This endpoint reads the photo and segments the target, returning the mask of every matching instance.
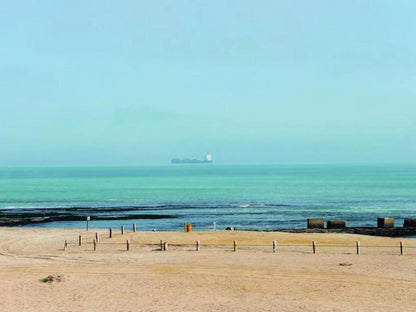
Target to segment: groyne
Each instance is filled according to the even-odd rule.
[[[395,237],[399,237],[412,235],[416,235],[416,227],[395,227],[389,228],[367,227],[344,227],[346,228],[334,229],[326,228],[320,229],[314,228],[316,229],[301,228],[303,229],[290,229],[276,230],[276,231],[292,233],[342,233],[351,234],[370,235],[374,236]]]

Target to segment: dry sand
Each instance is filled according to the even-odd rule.
[[[128,231],[123,236],[116,230],[112,239],[108,239],[108,231],[98,230],[102,237],[94,253],[92,242],[96,231],[76,229],[0,228],[0,311],[231,311],[416,311],[416,240],[386,238],[340,234],[301,234],[254,232],[140,232],[132,233]],[[169,250],[161,253],[159,245],[160,239],[169,242]],[[399,240],[404,240],[406,255],[400,256]],[[361,243],[361,255],[356,255],[355,243],[359,239]],[[272,240],[278,241],[278,253],[272,253]],[[317,243],[317,253],[313,255],[311,243],[314,239]],[[78,234],[85,236],[83,246],[78,246]],[[195,251],[195,242],[198,238],[201,242],[201,251]],[[233,253],[233,240],[238,240],[238,251]],[[126,252],[126,238],[131,240],[130,251]],[[69,243],[68,250],[62,250],[66,239]]]

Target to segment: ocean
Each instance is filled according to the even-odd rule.
[[[183,230],[183,223],[191,223],[195,230],[212,230],[214,221],[218,230],[229,226],[249,230],[269,230],[306,227],[306,218],[322,217],[326,220],[345,219],[348,226],[376,226],[378,217],[394,217],[397,225],[401,226],[405,217],[416,217],[416,165],[395,164],[357,165],[342,164],[241,165],[198,164],[194,165],[126,166],[76,166],[0,167],[0,211],[22,211],[28,209],[39,211],[46,209],[89,208],[85,211],[80,209],[79,214],[91,215],[90,227],[95,228],[117,227],[136,223],[138,230]],[[64,221],[34,224],[29,226],[48,227],[85,227],[85,221]],[[94,220],[99,216],[115,216],[118,220]],[[126,213],[130,214],[128,220],[119,220]]]

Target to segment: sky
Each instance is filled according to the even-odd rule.
[[[203,156],[210,151],[216,163],[259,163],[415,162],[416,157],[416,32],[416,1],[322,1],[236,1],[168,1],[10,1],[0,0],[0,165],[143,164],[164,164],[174,157]]]

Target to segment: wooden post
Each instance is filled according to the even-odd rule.
[[[277,251],[277,244],[275,239],[273,242],[273,253],[276,253]]]
[[[124,235],[124,227],[122,224],[121,229],[121,234]]]
[[[234,240],[234,252],[238,251],[237,250],[237,242],[238,241]]]
[[[200,240],[197,240],[196,243],[196,251],[200,251]]]
[[[67,250],[68,244],[67,240],[65,240],[64,246],[64,250]]]
[[[360,241],[356,241],[356,254],[359,255],[360,255]]]
[[[95,238],[97,243],[99,242],[99,235],[97,231],[95,234]]]
[[[404,253],[404,245],[403,241],[400,241],[400,253],[403,257]]]
[[[130,240],[127,240],[126,243],[126,248],[128,252],[130,248]]]
[[[82,237],[83,236],[79,235],[79,246],[83,245],[82,244]]]
[[[159,250],[163,251],[164,249],[164,243],[162,239],[160,242],[160,247],[161,249]]]
[[[133,232],[136,232],[136,223],[134,223],[133,226]]]
[[[93,246],[94,250],[95,251],[96,251],[97,241],[96,239],[93,240],[93,244],[94,248]]]
[[[168,243],[166,242],[164,242],[164,246],[163,247],[164,251],[167,251],[168,249]]]
[[[312,246],[313,250],[313,254],[316,254],[316,241],[313,241]]]
[[[110,227],[109,232],[109,238],[112,238],[112,230]]]

